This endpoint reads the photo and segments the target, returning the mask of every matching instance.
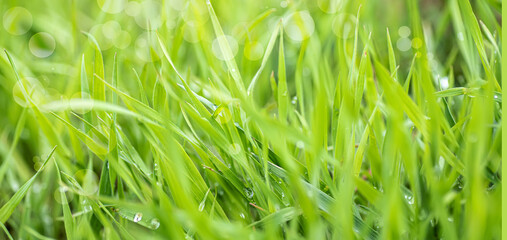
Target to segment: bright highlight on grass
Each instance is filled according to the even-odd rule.
[[[5,1],[0,2],[0,48],[5,49],[0,56],[0,133],[0,239],[500,239],[501,231],[502,86],[501,81],[501,0],[457,0],[439,1],[415,0],[366,1],[340,0],[243,0],[75,0]]]

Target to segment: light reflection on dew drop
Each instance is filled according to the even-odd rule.
[[[24,34],[29,31],[33,23],[33,18],[31,13],[26,9],[22,7],[13,7],[6,11],[3,17],[3,26],[7,32],[13,35],[20,35]]]
[[[412,196],[406,195],[405,197],[407,201],[410,205],[414,204],[414,198]]]
[[[133,221],[137,223],[138,222],[142,220],[143,214],[141,213],[136,213],[133,219]]]

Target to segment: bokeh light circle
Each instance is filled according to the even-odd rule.
[[[225,36],[220,36],[213,40],[212,46],[212,50],[214,54],[218,59],[223,60],[229,60],[235,57],[236,54],[238,50],[238,44],[235,38],[231,36],[227,35],[223,35]],[[225,53],[225,56],[221,49],[220,44],[218,44],[222,41],[227,41],[231,50],[231,52],[229,53]]]
[[[22,7],[13,7],[6,11],[3,17],[3,26],[7,32],[13,35],[20,35],[24,34],[29,31],[33,23],[33,18],[31,13],[26,9]]]
[[[119,35],[121,31],[121,27],[119,23],[116,21],[112,20],[107,22],[102,25],[102,33],[104,36],[105,37],[112,40],[113,39],[114,39]]]
[[[97,4],[98,4],[101,10],[107,13],[114,14],[120,13],[125,7],[127,3],[127,0],[97,0]]]
[[[135,21],[139,27],[148,30],[155,30],[162,26],[163,22],[161,16],[161,12],[162,6],[158,1],[152,0],[146,0],[140,4],[140,12],[135,17]]]
[[[73,105],[69,106],[72,110],[73,111],[80,114],[84,114],[90,112],[93,108],[93,102],[89,102],[91,103],[86,107],[77,107]],[[83,92],[77,92],[71,96],[71,99],[92,99],[91,95],[89,93]]]
[[[96,193],[99,187],[98,184],[98,178],[96,174],[91,170],[87,169],[81,169],[75,173],[74,177],[78,182],[81,186],[84,194],[88,195],[92,195]]]
[[[53,54],[54,51],[56,47],[56,42],[54,38],[51,34],[45,32],[41,32],[32,36],[29,41],[29,48],[32,54],[40,58],[44,58],[48,57]]]
[[[261,59],[263,55],[264,49],[263,45],[261,43],[254,41],[252,42],[247,42],[245,45],[244,50],[244,54],[246,58],[252,61],[255,61]]]
[[[407,38],[409,37],[411,33],[411,29],[409,27],[405,26],[401,26],[398,30],[398,33],[401,38]]]
[[[114,46],[120,49],[124,49],[128,47],[129,46],[131,42],[131,38],[130,34],[126,31],[121,31],[118,35],[113,41]]]
[[[90,29],[90,34],[93,35],[99,45],[101,50],[106,50],[112,47],[113,46],[112,39],[109,38],[104,35],[104,32],[106,31],[103,30],[104,26],[104,24],[97,24]],[[90,44],[92,44],[93,46],[94,43],[89,38]]]
[[[23,107],[30,107],[25,97],[25,94],[28,94],[33,101],[39,104],[44,102],[44,96],[45,94],[43,86],[38,79],[31,77],[25,77],[20,80],[16,82],[13,87],[13,97],[15,102],[19,105]],[[24,92],[23,93],[23,88],[24,87]]]
[[[401,51],[408,51],[412,47],[412,43],[410,39],[406,38],[400,38],[397,42],[396,44],[398,49]]]
[[[313,33],[315,29],[315,25],[313,19],[308,11],[299,11],[293,13],[287,17],[286,21],[284,21],[284,28],[286,33],[289,38],[295,41],[302,41],[310,37]]]
[[[188,42],[192,43],[196,43],[200,41],[201,39],[201,34],[199,34],[199,27],[194,25],[190,25],[185,23],[182,27],[181,30],[183,33],[183,38]]]
[[[331,14],[335,13],[342,8],[343,4],[342,6],[343,1],[341,0],[318,0],[317,2],[319,7],[322,11],[326,13]]]

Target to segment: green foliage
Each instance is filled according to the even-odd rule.
[[[73,0],[7,0],[0,2],[0,47],[6,50],[0,58],[0,108],[5,110],[0,120],[0,239],[414,239],[500,239],[501,233],[502,88],[501,83],[501,0],[402,1],[304,0],[275,1],[267,0],[234,1],[230,0]]]

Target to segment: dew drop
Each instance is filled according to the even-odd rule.
[[[255,195],[254,194],[253,190],[249,188],[245,188],[244,190],[245,194],[247,197],[248,198],[250,199],[251,198]]]
[[[457,34],[458,40],[463,41],[464,41],[464,36],[462,32],[460,32]]]
[[[412,196],[406,195],[405,198],[410,205],[414,204],[414,198]]]
[[[297,103],[297,96],[294,96],[292,99],[291,103],[294,105]]]
[[[92,209],[91,205],[85,205],[84,207],[84,211],[87,212],[91,211]]]
[[[155,218],[151,220],[151,225],[154,229],[158,229],[160,226],[160,221],[157,219]]]
[[[142,215],[143,217],[142,213],[136,213],[134,217],[133,221],[137,223],[138,222],[142,220]]]
[[[243,219],[245,219],[245,215],[242,213],[240,213],[240,217]]]
[[[205,201],[204,201],[200,203],[199,206],[198,210],[201,212],[204,210],[205,205]]]

